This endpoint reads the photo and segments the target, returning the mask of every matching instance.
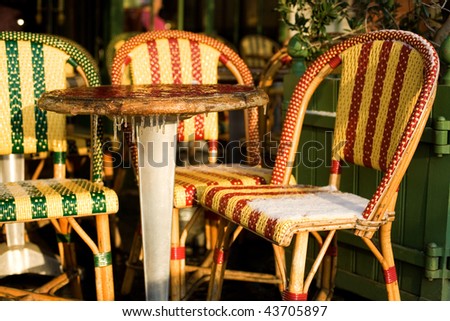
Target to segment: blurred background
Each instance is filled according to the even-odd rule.
[[[146,30],[147,22],[143,22],[146,16],[144,12],[149,5],[162,2],[159,16],[164,20],[166,29],[182,29],[195,32],[217,35],[236,47],[245,34],[263,34],[278,41],[280,21],[279,15],[274,9],[277,4],[277,0],[172,0],[28,0],[0,0],[0,30],[18,30],[56,34],[73,40],[84,46],[98,61],[101,69],[106,73],[106,49],[109,43],[114,37],[127,32],[141,32]],[[146,19],[151,19],[148,14]]]

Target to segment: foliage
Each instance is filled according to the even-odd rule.
[[[449,15],[450,3],[446,1],[431,0],[427,1],[414,0],[410,11],[409,11],[399,19],[399,27],[403,30],[408,30],[420,34],[433,43],[437,48],[448,35],[450,31],[450,24]]]
[[[368,31],[384,29],[398,29],[396,17],[396,11],[400,5],[394,0],[363,0],[353,1],[351,6],[347,1],[337,0],[279,0],[277,10],[280,14],[282,20],[290,30],[296,31],[295,39],[297,47],[302,47],[301,54],[307,60],[313,60],[337,40],[351,34],[364,31]],[[344,31],[339,37],[333,38],[327,31],[327,26],[345,19],[350,29]],[[291,16],[295,17],[291,22]]]
[[[279,0],[277,10],[280,14],[282,19],[289,29],[298,32],[295,36],[297,41],[304,48],[303,55],[306,60],[312,60],[322,53],[327,46],[332,41],[331,35],[327,32],[326,27],[332,23],[337,22],[347,17],[348,2],[337,0]],[[294,14],[294,22],[289,18]]]
[[[396,18],[399,5],[395,0],[359,0],[353,2],[352,6],[349,9],[349,24],[352,29],[354,29],[362,26],[365,32],[384,29],[399,29]]]
[[[398,17],[399,1],[390,0],[279,0],[276,10],[280,13],[281,19],[289,29],[296,32],[295,39],[297,48],[296,53],[308,60],[313,60],[337,40],[341,39],[351,34],[359,32],[365,32],[384,29],[397,29],[408,30],[420,34],[433,43],[437,48],[450,33],[450,1],[430,0],[426,1],[414,0],[406,13]],[[326,27],[332,23],[340,21],[346,19],[349,28],[337,37],[328,33]]]

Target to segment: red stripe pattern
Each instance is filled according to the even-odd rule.
[[[288,186],[266,185],[256,186],[235,186],[231,187],[219,186],[213,186],[207,187],[200,200],[202,206],[232,221],[281,246],[288,246],[293,233],[306,222],[313,222],[318,225],[323,224],[323,220],[328,221],[338,219],[343,223],[356,225],[357,218],[351,209],[357,206],[360,210],[359,217],[368,201],[362,198],[354,199],[347,199],[345,193],[328,191],[312,186]],[[302,212],[295,208],[286,207],[286,202],[296,198],[301,199],[307,195],[319,194],[315,200],[325,197],[324,193],[329,194],[330,198],[337,200],[342,207],[340,212],[327,217],[328,211],[324,209],[322,217],[317,218],[313,215],[309,216],[309,210]],[[252,200],[267,200],[267,208],[255,207]],[[286,218],[278,215],[280,209],[285,210]],[[286,235],[280,235],[280,231],[286,231]],[[316,203],[308,203],[311,207]]]
[[[380,168],[385,170],[388,164],[387,159],[387,154],[391,141],[392,133],[394,125],[394,122],[399,104],[400,91],[401,91],[404,80],[404,75],[406,71],[407,65],[408,57],[411,51],[410,47],[402,46],[401,52],[396,75],[395,78],[395,85],[392,92],[391,99],[386,122],[385,127],[382,144],[382,148],[380,152],[380,157],[379,164]]]
[[[395,282],[398,280],[395,266],[393,266],[385,270],[383,270],[385,281],[386,284],[390,284]]]
[[[361,53],[358,60],[358,66],[357,73],[355,77],[355,83],[353,91],[351,106],[349,114],[348,125],[346,131],[346,143],[344,149],[344,155],[346,160],[353,163],[354,161],[354,147],[356,139],[356,133],[359,117],[359,111],[361,106],[362,100],[363,91],[366,79],[365,75],[367,68],[369,57],[370,50],[372,46],[372,42],[362,45]]]
[[[203,83],[202,78],[201,59],[201,55],[199,45],[200,44],[196,41],[192,41],[191,39],[190,44],[191,55],[192,67],[192,75],[195,83],[201,84]]]
[[[112,84],[121,84],[125,65],[129,63],[131,58],[130,53],[141,44],[147,43],[149,48],[149,59],[151,60],[152,78],[152,83],[161,83],[160,67],[158,61],[158,54],[156,45],[156,41],[162,39],[169,39],[172,64],[174,68],[173,74],[174,78],[174,83],[180,81],[179,58],[180,47],[176,39],[185,39],[190,42],[191,58],[193,76],[194,82],[202,83],[201,55],[200,44],[208,46],[215,49],[220,52],[219,60],[226,66],[229,62],[235,67],[241,76],[245,85],[255,85],[250,71],[245,63],[235,51],[216,39],[203,35],[186,31],[172,30],[166,30],[162,31],[151,31],[137,35],[127,40],[117,51],[113,61],[111,74]],[[249,165],[257,165],[260,159],[257,155],[259,155],[258,146],[259,139],[258,128],[258,108],[252,108],[248,110],[248,121],[249,135],[251,143],[248,152],[251,156],[250,159],[255,160]],[[200,126],[192,138],[204,136],[204,116],[198,116],[197,123]],[[179,128],[178,133],[179,139],[185,141],[187,137],[184,136],[184,128]]]
[[[172,247],[171,250],[171,255],[170,259],[173,260],[184,260],[185,258],[185,247]]]
[[[198,200],[202,197],[203,191],[209,186],[236,186],[263,185],[270,181],[271,172],[255,169],[251,172],[245,167],[236,170],[228,169],[223,166],[210,167],[206,166],[196,166],[187,168],[180,167],[176,168],[174,195],[174,207],[179,208],[196,205]]]
[[[294,293],[288,291],[288,290],[284,290],[282,294],[282,300],[285,301],[307,301],[308,293]]]
[[[170,38],[168,39],[169,45],[170,55],[172,64],[171,68],[173,80],[174,85],[175,84],[182,84],[181,69],[181,68],[180,47],[179,49],[178,39]]]
[[[159,61],[158,57],[159,57],[157,48],[155,40],[151,40],[147,43],[147,47],[149,55],[150,62],[150,66],[152,77],[151,83],[155,84],[159,84],[161,83],[161,79]]]
[[[192,76],[194,80],[194,83],[202,84],[201,57],[200,50],[198,42],[190,41],[191,56],[192,64]],[[203,140],[205,135],[205,127],[204,129],[205,121],[205,115],[203,114],[194,115],[195,119],[195,140]]]
[[[294,130],[300,114],[300,107],[306,91],[314,79],[326,65],[333,64],[336,56],[342,57],[342,53],[349,48],[359,44],[369,47],[371,42],[378,40],[392,42],[398,41],[406,43],[403,50],[402,55],[407,55],[408,48],[412,48],[419,53],[425,63],[423,84],[413,111],[398,145],[392,159],[381,159],[380,163],[384,162],[380,167],[385,170],[385,174],[364,213],[366,219],[371,216],[379,200],[386,193],[386,189],[410,141],[411,136],[423,114],[424,109],[436,87],[439,68],[439,60],[436,51],[428,41],[421,37],[408,31],[382,30],[361,35],[344,41],[336,45],[319,57],[305,72],[293,92],[285,119],[271,183],[276,184],[282,184],[284,177],[288,173],[287,168],[293,164],[288,164],[289,155],[296,152],[297,146],[292,145]],[[386,132],[386,139],[382,146],[387,146],[391,144]],[[397,77],[400,82],[402,68],[400,63]],[[399,95],[392,93],[392,107],[395,107],[395,97]],[[351,149],[347,149],[347,155],[352,158]],[[349,132],[351,141],[352,127]],[[388,118],[394,116],[392,111]],[[355,97],[356,102],[358,97],[356,92]],[[370,145],[370,140],[366,143]]]
[[[381,50],[379,56],[376,75],[376,79],[373,90],[372,100],[370,106],[368,121],[366,127],[366,134],[364,142],[363,158],[363,162],[366,167],[372,167],[372,157],[373,137],[375,133],[377,119],[381,101],[382,90],[383,90],[384,79],[387,71],[388,59],[392,46],[393,42],[384,42]]]
[[[184,122],[182,121],[180,121],[177,128],[177,133],[178,141],[181,142],[185,141],[185,137],[184,132],[185,134]]]

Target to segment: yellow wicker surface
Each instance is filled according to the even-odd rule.
[[[359,236],[378,260],[383,271],[389,300],[400,300],[400,295],[391,240],[391,233],[398,190],[428,120],[436,92],[440,65],[436,50],[427,40],[411,32],[395,30],[383,30],[355,36],[335,45],[313,62],[305,72],[293,92],[284,121],[280,144],[270,185],[246,187],[207,187],[203,194],[200,204],[227,219],[227,223],[222,223],[216,250],[224,255],[216,255],[213,268],[216,272],[212,277],[209,289],[209,298],[215,300],[219,299],[226,265],[226,254],[233,240],[230,227],[235,223],[280,246],[287,246],[293,241],[290,275],[284,277],[282,298],[292,300],[306,300],[311,283],[316,275],[320,291],[318,299],[331,299],[337,266],[336,255],[336,230],[349,229]],[[333,149],[329,186],[283,186],[292,170],[292,163],[295,158],[306,109],[313,94],[322,80],[342,64],[343,74],[341,80],[333,146],[343,147],[337,154]],[[370,199],[362,199],[359,195],[339,192],[342,160],[359,165],[382,170],[384,174]],[[307,261],[309,249],[308,241],[311,234],[319,243],[311,267]],[[281,254],[277,258],[277,271],[282,273],[288,270]],[[379,231],[377,242],[370,240]]]
[[[175,83],[182,83],[188,81],[187,83],[212,83],[217,82],[217,68],[219,61],[233,73],[238,83],[249,85],[254,84],[250,71],[242,59],[230,48],[213,38],[200,34],[185,31],[173,30],[165,30],[142,33],[127,40],[117,52],[113,62],[111,79],[113,84],[121,84],[127,81],[125,76],[130,70],[129,66],[137,58],[141,58],[142,64],[135,63],[142,73],[147,73],[146,83],[161,83],[162,79],[167,82],[170,78]],[[217,119],[207,120],[206,124],[202,119],[207,115],[196,115],[196,120],[201,126],[194,132],[188,132],[183,128],[185,122],[180,122],[178,137],[179,141],[207,139],[205,137],[215,137],[218,124]],[[248,136],[246,137],[249,142],[248,153],[250,159],[255,161],[259,160],[257,148],[258,137],[258,113],[257,108],[249,108],[246,112],[248,116]],[[141,51],[142,57],[130,55],[136,50]],[[166,52],[169,47],[170,58],[166,55],[162,56],[159,51]],[[196,133],[204,131],[203,127],[212,134],[204,133],[204,137]],[[192,67],[187,64],[187,60],[191,60]],[[163,70],[162,66],[169,67],[169,70]],[[186,123],[187,129],[193,125]],[[188,78],[182,77],[192,77],[192,81]],[[217,56],[218,61],[213,58]],[[213,124],[211,128],[208,123]],[[143,68],[143,65],[150,68]],[[187,45],[189,41],[189,51]],[[208,114],[208,118],[213,114]]]
[[[383,170],[387,168],[402,137],[403,131],[420,92],[423,81],[423,74],[416,71],[423,69],[423,59],[417,51],[412,51],[408,56],[401,51],[405,44],[398,42],[393,44],[391,51],[389,55],[382,53],[384,41],[375,41],[370,52],[367,63],[364,84],[357,88],[361,93],[361,106],[355,122],[357,127],[355,130],[357,134],[354,140],[353,163],[360,165],[365,165],[364,158],[366,154],[372,168]],[[349,121],[353,92],[356,86],[357,72],[359,66],[358,61],[364,45],[360,44],[345,51],[342,55],[343,62],[342,67],[341,82],[335,134],[335,146],[344,146],[343,142],[348,141]],[[383,71],[379,71],[380,60],[387,59],[386,70],[396,70],[401,59],[408,61],[402,85],[396,78],[396,74],[387,72],[382,89],[373,85],[376,79]],[[398,111],[402,114],[397,114],[394,119],[387,115],[397,94],[398,96],[398,105],[409,106]],[[379,95],[380,103],[378,114],[369,109],[375,95]],[[366,130],[367,125],[376,120],[375,132],[369,134]],[[392,132],[388,141],[384,142],[387,126],[392,126]],[[343,147],[336,151],[342,159],[346,159]],[[372,146],[367,146],[367,135],[373,135]],[[383,150],[387,151],[387,155],[382,161],[380,155]],[[390,125],[391,120],[395,121]]]
[[[238,186],[242,185],[246,186],[261,185],[267,184],[271,181],[272,170],[265,168],[248,166],[237,164],[228,164],[226,165],[205,165],[199,166],[177,167],[176,171],[174,193],[174,207],[178,208],[182,208],[195,205],[201,199],[206,188],[210,186]],[[291,176],[290,185],[296,184],[295,176]]]
[[[19,66],[19,73],[17,76],[17,82],[20,82],[20,97],[17,98],[21,104],[20,108],[22,112],[23,121],[23,143],[24,153],[28,154],[37,152],[37,147],[35,110],[36,99],[34,91],[33,74],[32,51],[31,43],[28,41],[18,41],[18,62],[22,62]],[[45,89],[48,90],[66,88],[65,66],[69,57],[66,53],[50,46],[43,45],[44,63]],[[0,154],[4,155],[16,152],[13,150],[12,135],[13,132],[11,122],[10,97],[8,77],[0,76],[0,127],[2,134],[0,137]],[[60,114],[49,112],[47,115],[47,129],[48,151],[62,152],[66,151],[65,132],[65,116]],[[0,59],[0,75],[8,75],[7,59]],[[6,41],[0,41],[0,52],[4,53],[6,50]],[[12,102],[13,105],[17,103]]]
[[[215,165],[211,166],[205,165],[200,166],[177,167],[176,171],[174,191],[174,207],[179,208],[195,205],[202,195],[206,187],[213,185],[227,186],[236,185],[254,185],[267,184],[271,178],[271,170],[262,168],[243,166]]]
[[[177,39],[179,61],[174,62],[174,55],[169,39],[157,39],[154,44],[157,57],[157,65],[151,63],[152,61],[147,43],[142,44],[133,49],[129,54],[130,59],[129,70],[129,74],[126,68],[122,76],[122,83],[127,84],[129,75],[133,84],[148,84],[150,79],[157,83],[166,84],[180,83],[187,84],[195,84],[199,82],[196,76],[200,75],[202,84],[216,84],[218,79],[218,68],[220,53],[217,49],[203,44],[198,44],[200,59],[199,58],[200,66],[199,70],[194,70],[195,63],[193,62],[196,57],[192,57],[191,42],[186,39]],[[197,136],[196,131],[200,127],[196,125],[201,117],[203,131],[202,135],[204,140],[217,140],[219,135],[218,130],[218,117],[217,113],[210,113],[206,115],[199,115],[183,121],[183,125],[180,129],[183,133],[178,137],[182,137],[181,141],[194,141]]]
[[[358,219],[363,219],[362,213],[369,200],[352,194],[335,191],[325,188],[302,186],[286,186],[267,185],[263,186],[210,187],[202,195],[201,204],[215,212],[241,225],[264,238],[282,246],[289,246],[294,233],[303,229],[314,230],[326,229],[331,225],[340,225],[347,228],[355,227]]]
[[[42,219],[57,218],[72,216],[78,217],[87,215],[116,213],[118,210],[118,199],[116,193],[112,190],[99,184],[90,182],[82,179],[65,179],[61,180],[51,179],[41,179],[39,180],[5,183],[0,184],[0,222],[22,222]]]
[[[0,183],[0,224],[44,220],[51,221],[57,233],[58,247],[62,270],[61,274],[35,289],[21,290],[3,287],[1,296],[16,300],[57,300],[62,299],[56,291],[70,282],[71,293],[64,291],[63,296],[68,295],[78,299],[82,299],[79,270],[70,233],[74,230],[88,247],[93,258],[95,273],[95,287],[98,300],[114,300],[114,289],[110,240],[109,215],[118,212],[118,198],[113,190],[104,187],[101,182],[102,159],[99,152],[102,129],[101,123],[95,115],[92,119],[93,138],[92,169],[91,177],[99,184],[82,179],[63,179],[65,166],[55,166],[54,175],[59,179],[45,179]],[[4,31],[0,33],[0,129],[2,133],[0,140],[0,154],[21,154],[44,155],[53,152],[55,165],[64,164],[67,145],[65,140],[66,132],[65,115],[43,111],[37,107],[37,101],[45,91],[64,88],[71,84],[66,74],[68,65],[76,70],[84,85],[95,86],[100,84],[99,72],[94,60],[85,49],[67,39],[45,34],[24,32]],[[79,224],[75,218],[95,215],[96,239],[92,238]],[[19,265],[22,258],[14,257]]]

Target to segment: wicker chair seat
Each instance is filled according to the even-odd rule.
[[[328,187],[288,186],[265,185],[246,187],[248,186],[224,187],[210,187],[206,189],[200,202],[205,207],[241,225],[264,238],[282,246],[288,246],[294,234],[303,230],[319,230],[323,227],[328,229],[330,225],[335,225],[336,229],[345,228],[356,228],[358,220],[363,220],[362,213],[370,201],[359,196],[334,190]]]
[[[182,167],[177,167],[176,171],[174,193],[174,208],[183,208],[196,205],[203,195],[207,187],[216,185],[223,186],[245,186],[264,185],[270,182],[272,175],[272,170],[267,168],[244,166],[239,164],[217,165],[211,165],[194,166]],[[296,184],[295,176],[291,175],[290,184],[292,185]]]
[[[208,295],[209,300],[219,300],[234,229],[246,228],[282,247],[292,244],[290,271],[286,263],[286,257],[277,250],[277,269],[282,275],[283,284],[280,293],[284,300],[331,299],[337,272],[337,230],[348,229],[360,238],[379,262],[383,271],[388,300],[400,300],[399,281],[397,277],[391,235],[399,189],[429,118],[437,88],[440,64],[437,53],[432,44],[418,35],[410,32],[397,30],[384,30],[359,35],[343,41],[330,48],[312,63],[303,74],[293,91],[284,119],[271,182],[269,186],[225,188],[208,187],[199,203],[221,216],[214,258]],[[340,67],[340,78],[332,143],[330,147],[331,152],[330,173],[327,187],[286,187],[296,160],[308,159],[308,155],[297,154],[306,112],[322,81]],[[339,192],[342,177],[352,178],[355,169],[343,169],[350,164],[379,171],[382,175],[369,200],[361,198],[362,190],[355,190],[355,196]],[[308,292],[314,278],[319,292],[311,297]],[[308,166],[303,166],[298,173],[304,169],[316,185],[317,175],[308,172]],[[310,248],[308,243],[311,235],[319,246]],[[306,141],[314,140],[318,137],[307,132]],[[370,182],[362,182],[365,187],[373,186]],[[374,233],[378,234],[377,242],[372,240]],[[313,251],[312,265],[309,255]],[[371,194],[365,190],[363,196]]]
[[[38,180],[33,180],[4,183],[0,184],[0,222],[21,222],[38,220],[43,219],[54,219],[72,216],[78,217],[88,215],[114,213],[118,211],[118,199],[116,193],[112,190],[98,183],[94,183],[83,179],[42,179]]]
[[[179,209],[195,207],[205,188],[211,185],[221,185],[226,186],[267,184],[271,179],[271,170],[240,166],[235,168],[216,164],[219,150],[219,116],[211,112],[180,121],[176,137],[179,142],[208,141],[208,162],[210,166],[200,166],[176,167],[174,193],[174,207],[172,213],[171,276],[170,295],[172,300],[186,300],[201,283],[207,280],[212,257],[211,252],[217,237],[218,216],[197,208],[185,226],[181,229]],[[246,64],[233,49],[209,36],[177,30],[147,32],[130,38],[118,50],[113,60],[111,79],[112,84],[126,84],[130,82],[134,84],[217,84],[219,79],[219,67],[223,67],[233,76],[229,82],[252,86],[254,82],[252,75]],[[205,247],[208,252],[202,264],[186,265],[186,253],[185,248],[187,237],[198,217],[204,217]],[[250,108],[244,111],[246,138],[246,164],[258,166],[260,159],[258,121],[258,108]],[[130,293],[134,272],[132,267],[141,261],[141,242],[140,229],[135,234],[122,286],[122,294]],[[132,140],[130,134],[125,131],[125,137],[132,155],[132,164],[137,174],[139,166],[136,144]],[[245,278],[240,277],[241,281],[247,279],[247,273]],[[227,112],[223,118],[228,119]]]
[[[51,271],[52,279],[32,289],[22,289],[23,284],[12,284],[1,287],[0,299],[15,300],[60,300],[68,298],[90,300],[93,291],[83,292],[81,271],[85,270],[77,261],[78,254],[72,233],[76,233],[79,238],[88,248],[81,248],[80,254],[85,257],[87,252],[92,255],[92,280],[89,276],[84,279],[95,285],[96,300],[114,300],[114,285],[109,220],[118,210],[118,199],[114,191],[103,187],[104,172],[102,146],[103,129],[101,117],[91,116],[89,134],[92,148],[87,149],[90,162],[90,180],[80,179],[66,179],[66,174],[70,172],[70,162],[66,162],[68,148],[66,115],[44,110],[37,102],[47,92],[74,86],[100,86],[100,73],[95,60],[82,46],[68,39],[53,35],[14,31],[2,31],[0,36],[0,124],[2,134],[0,138],[0,150],[2,170],[0,189],[0,226],[2,235],[1,276],[8,276]],[[56,235],[58,257],[33,244],[32,238],[27,237],[28,227],[35,226],[39,228],[50,222]],[[82,227],[76,218],[94,217],[95,232]],[[54,179],[43,179],[39,177],[43,167],[51,161],[53,168],[50,174]],[[31,168],[25,165],[25,160],[40,160],[29,180],[24,180]],[[39,257],[39,264],[36,269],[34,257]],[[31,221],[40,223],[29,225],[24,223]],[[66,286],[67,291],[59,291]],[[47,242],[47,236],[41,240]]]

